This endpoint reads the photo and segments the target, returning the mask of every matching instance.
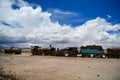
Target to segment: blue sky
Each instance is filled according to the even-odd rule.
[[[64,11],[73,12],[77,14],[77,16],[73,15],[67,16],[68,15],[64,15],[64,18],[60,19],[62,18],[55,18],[55,15],[57,14],[53,14],[52,19],[54,21],[58,21],[62,24],[71,24],[73,26],[80,25],[87,21],[88,20],[93,19],[97,17],[100,17],[105,18],[105,19],[113,24],[118,23],[120,23],[120,0],[53,0],[55,1],[51,0],[25,0],[29,2],[29,3],[41,5],[40,6],[42,7],[43,11],[47,11],[52,12],[53,9],[58,9],[62,11]]]
[[[68,47],[79,47],[85,45],[93,45],[98,44],[96,45],[101,45],[104,47],[120,47],[120,11],[119,7],[120,3],[120,0],[53,0],[4,0],[0,0],[0,46],[13,46],[24,47],[28,47],[36,45],[43,47],[47,47],[51,44],[55,47],[63,48]]]

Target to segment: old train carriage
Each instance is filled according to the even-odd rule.
[[[67,48],[68,52],[68,56],[77,56],[78,52],[78,51],[77,47],[69,47]],[[67,54],[66,53],[66,55],[67,55]]]
[[[82,46],[80,52],[82,55],[82,57],[87,57],[85,56],[90,57],[105,57],[107,55],[104,54],[102,46],[96,45],[88,45],[86,46]]]
[[[55,48],[52,47],[48,48],[44,48],[37,46],[35,46],[31,48],[31,53],[34,55],[54,55],[55,53]]]
[[[5,48],[4,51],[6,54],[21,54],[22,53],[22,49],[20,48],[15,47],[11,47],[9,48]]]
[[[77,56],[78,52],[77,47],[67,47],[69,48],[65,48],[60,50],[56,52],[56,56]]]
[[[108,48],[107,51],[107,57],[110,58],[120,58],[120,48]]]
[[[67,53],[67,49],[66,48],[62,49],[57,48],[57,50],[55,54],[55,56],[65,56],[65,53]]]

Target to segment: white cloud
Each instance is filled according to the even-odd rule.
[[[111,46],[119,46],[120,48],[119,44],[115,44],[115,43],[119,43],[120,39],[120,35],[119,34],[115,34],[113,35],[106,32],[111,30],[114,31],[120,30],[120,24],[117,24],[113,25],[105,20],[105,19],[98,17],[95,19],[89,20],[85,23],[82,25],[77,26],[74,28],[73,28],[69,25],[61,25],[57,22],[52,22],[50,18],[50,16],[53,14],[46,11],[43,12],[40,6],[39,6],[35,9],[32,8],[28,3],[23,1],[24,0],[19,0],[20,9],[12,9],[11,5],[15,3],[15,0],[1,0],[0,3],[0,44],[2,45],[6,45],[19,46],[23,46],[38,45],[43,47],[47,47],[50,44],[54,45],[56,47],[61,47],[76,46],[80,47],[78,46],[89,44],[101,44],[106,47]],[[58,10],[56,11],[62,14],[71,14],[73,13],[65,12],[61,12]],[[6,25],[2,23],[4,22],[11,25]],[[20,26],[16,27],[12,27],[12,26],[16,26],[16,24]],[[6,5],[3,5],[4,4]]]
[[[54,11],[52,12],[56,14],[67,15],[78,15],[76,13],[72,12],[64,11],[57,9],[50,9]]]
[[[106,16],[110,19],[112,17],[109,15]]]

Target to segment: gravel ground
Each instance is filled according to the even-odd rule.
[[[120,80],[120,59],[109,59],[93,58],[89,58],[71,57],[64,57],[46,56],[31,56],[24,54],[22,55],[12,55],[0,56],[0,67],[4,68],[5,72],[10,71],[15,74],[19,77],[28,80]]]

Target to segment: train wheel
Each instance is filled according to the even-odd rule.
[[[120,55],[118,55],[118,59],[120,59]]]
[[[109,54],[107,57],[110,58]]]
[[[45,56],[44,52],[42,55],[43,56]]]

